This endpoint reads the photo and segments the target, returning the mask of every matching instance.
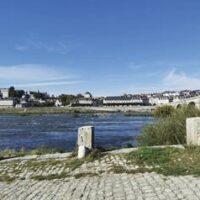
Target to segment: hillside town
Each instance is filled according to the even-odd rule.
[[[177,102],[181,100],[193,97],[200,95],[200,90],[194,90],[172,91],[167,91],[159,93],[139,94],[125,94],[121,96],[115,96],[97,97],[93,96],[89,91],[83,94],[72,95],[66,94],[62,94],[56,97],[54,95],[50,96],[49,94],[45,92],[35,91],[31,91],[17,90],[13,87],[8,88],[0,88],[0,108],[9,108],[14,107],[18,108],[35,107],[54,107],[52,106],[58,107],[69,106],[73,107],[80,106],[147,106],[152,105],[150,106],[163,105],[168,104],[172,102]]]

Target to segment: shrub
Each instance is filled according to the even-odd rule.
[[[175,110],[175,108],[171,106],[165,105],[166,106],[159,107],[155,109],[153,113],[155,117],[163,117],[164,118],[172,115],[172,114]]]
[[[163,115],[159,115],[161,116],[156,120],[154,124],[152,124],[145,126],[142,132],[141,136],[138,137],[138,141],[139,145],[145,145],[149,146],[156,145],[166,145],[181,144],[185,144],[186,142],[186,118],[191,117],[196,117],[200,116],[200,110],[194,107],[183,106],[182,108],[176,109],[167,116],[163,117]]]

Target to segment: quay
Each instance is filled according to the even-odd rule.
[[[127,149],[123,149],[111,152],[102,158],[102,159],[84,163],[81,165],[73,166],[73,170],[68,174],[67,173],[71,166],[65,164],[71,159],[70,154],[59,154],[40,156],[31,156],[6,160],[0,162],[0,173],[14,178],[7,182],[1,180],[0,185],[0,199],[3,200],[57,200],[70,200],[83,199],[92,200],[96,199],[119,200],[141,200],[145,199],[150,200],[175,200],[179,199],[196,200],[200,199],[200,179],[192,176],[164,176],[153,172],[151,173],[137,173],[133,174],[129,173],[115,173],[111,170],[113,165],[117,165],[132,168],[137,168],[137,166],[129,165],[123,157],[123,153],[127,153]]]

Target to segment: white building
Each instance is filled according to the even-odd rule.
[[[149,103],[152,105],[160,105],[158,106],[162,105],[169,104],[170,101],[168,97],[160,96],[162,97],[153,97],[149,98]]]
[[[3,99],[8,98],[9,98],[9,88],[0,88],[0,95],[1,95]]]
[[[191,91],[189,90],[184,90],[180,92],[180,95],[186,97],[190,97],[190,95]]]
[[[1,99],[0,102],[0,108],[11,108],[15,106],[15,101],[13,100],[7,100]]]
[[[163,96],[168,97],[175,97],[180,95],[180,92],[174,91],[166,91],[162,93]]]
[[[15,107],[18,108],[23,108],[30,107],[30,103],[25,100],[21,100],[20,103],[21,104],[16,104]]]
[[[62,106],[62,103],[58,98],[55,102],[55,106],[58,107]]]
[[[110,105],[114,106],[115,105],[140,105],[144,104],[144,102],[142,98],[138,96],[137,97],[135,96],[136,97],[132,96],[109,96],[111,97],[106,97],[103,101],[103,105],[109,106]]]
[[[178,102],[182,99],[178,96],[174,96],[176,97],[173,97],[173,101],[171,102]]]
[[[93,104],[93,100],[91,99],[79,99],[78,102],[79,105],[86,106],[92,106]]]

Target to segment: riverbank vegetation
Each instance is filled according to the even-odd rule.
[[[138,137],[138,141],[139,145],[145,146],[145,145],[149,146],[158,145],[166,145],[181,144],[185,144],[186,142],[186,119],[190,117],[199,117],[200,115],[200,110],[196,108],[193,106],[185,106],[175,109],[173,107],[169,106],[160,107],[158,108],[154,111],[155,123],[147,125],[144,128],[141,135]]]
[[[142,116],[151,115],[151,111],[150,111],[144,107],[139,108],[139,110],[134,108],[121,108],[97,107],[31,107],[29,108],[0,108],[0,115],[18,115],[23,116],[34,115],[53,114],[62,114],[69,113],[77,115],[78,114],[97,114],[116,113],[121,112],[128,116]]]
[[[74,114],[83,113],[92,113],[94,112],[89,110],[83,109],[64,107],[32,107],[30,108],[0,108],[0,114],[11,115],[18,115],[22,116],[35,115],[52,114],[61,114],[70,113]]]
[[[31,150],[27,150],[23,148],[19,149],[21,150],[7,149],[0,151],[0,160],[11,158],[19,157],[23,157],[29,155],[42,155],[49,154],[60,153],[64,153],[64,150],[63,149],[55,148],[51,148],[44,146],[42,146]]]

